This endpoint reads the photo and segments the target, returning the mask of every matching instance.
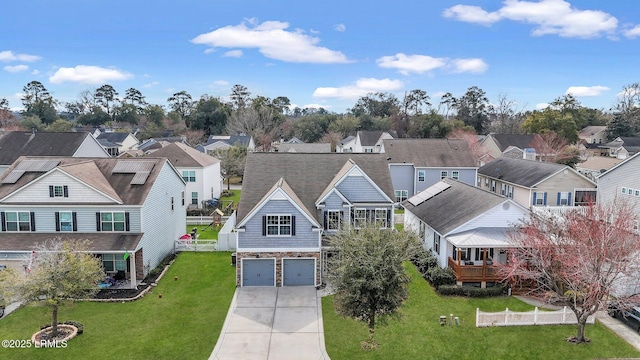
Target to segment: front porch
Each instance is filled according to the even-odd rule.
[[[448,259],[448,265],[455,273],[457,285],[462,285],[465,283],[480,283],[481,288],[485,288],[488,283],[494,283],[502,281],[502,277],[498,273],[497,268],[498,267],[491,262],[484,261],[476,262],[480,264],[477,266],[475,261],[457,261],[450,257]]]

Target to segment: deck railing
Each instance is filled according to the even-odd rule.
[[[456,276],[456,280],[462,282],[480,282],[487,281],[491,282],[496,281],[501,281],[502,277],[498,274],[496,266],[484,264],[482,265],[466,265],[461,261],[460,263],[449,256],[448,261],[448,266],[452,268]]]

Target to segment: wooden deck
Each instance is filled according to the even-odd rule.
[[[454,260],[450,257],[448,259],[448,266],[452,268],[456,276],[456,280],[459,282],[498,282],[503,280],[497,271],[496,266],[492,265],[464,265],[463,262],[458,263],[458,261]]]

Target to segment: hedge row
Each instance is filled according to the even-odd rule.
[[[469,286],[442,285],[437,287],[437,292],[442,295],[449,296],[463,296],[475,298],[486,297],[491,297],[502,296],[505,291],[505,287],[502,285],[497,285],[492,287],[484,288],[480,288]]]

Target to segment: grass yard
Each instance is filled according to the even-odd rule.
[[[241,190],[237,190],[233,189],[231,190],[234,194],[235,195],[228,197],[221,197],[221,200],[225,201],[228,200],[232,200],[236,206],[239,202],[241,193]]]
[[[218,239],[218,233],[222,226],[217,226],[213,225],[208,227],[207,225],[188,225],[185,234],[190,234],[194,227],[198,229],[197,231],[199,235],[199,239],[206,240],[213,240]]]
[[[640,357],[640,353],[600,323],[586,326],[585,334],[593,343],[577,345],[568,343],[564,339],[575,334],[576,326],[535,326],[475,328],[475,310],[478,306],[483,311],[503,311],[506,307],[515,311],[526,311],[534,308],[514,298],[499,298],[477,299],[439,296],[411,265],[407,263],[407,268],[412,278],[409,288],[409,298],[400,311],[400,317],[388,319],[387,324],[377,324],[375,338],[381,344],[377,350],[367,352],[360,349],[360,341],[367,338],[368,330],[364,323],[340,316],[335,312],[331,296],[322,298],[326,350],[332,360],[352,359],[564,359],[622,358]],[[452,314],[461,318],[461,326],[439,326],[439,315]]]
[[[0,349],[0,359],[85,359],[89,358],[130,359],[207,359],[211,354],[219,335],[235,290],[235,268],[230,266],[230,254],[226,252],[214,253],[181,253],[157,287],[140,300],[128,303],[108,303],[82,302],[62,307],[59,313],[59,322],[73,320],[84,324],[84,333],[71,340],[65,349]],[[0,339],[30,339],[32,334],[43,324],[51,322],[50,309],[42,306],[27,306],[12,313],[0,321]],[[163,298],[158,298],[158,294],[163,294]],[[176,282],[174,276],[180,277]]]

